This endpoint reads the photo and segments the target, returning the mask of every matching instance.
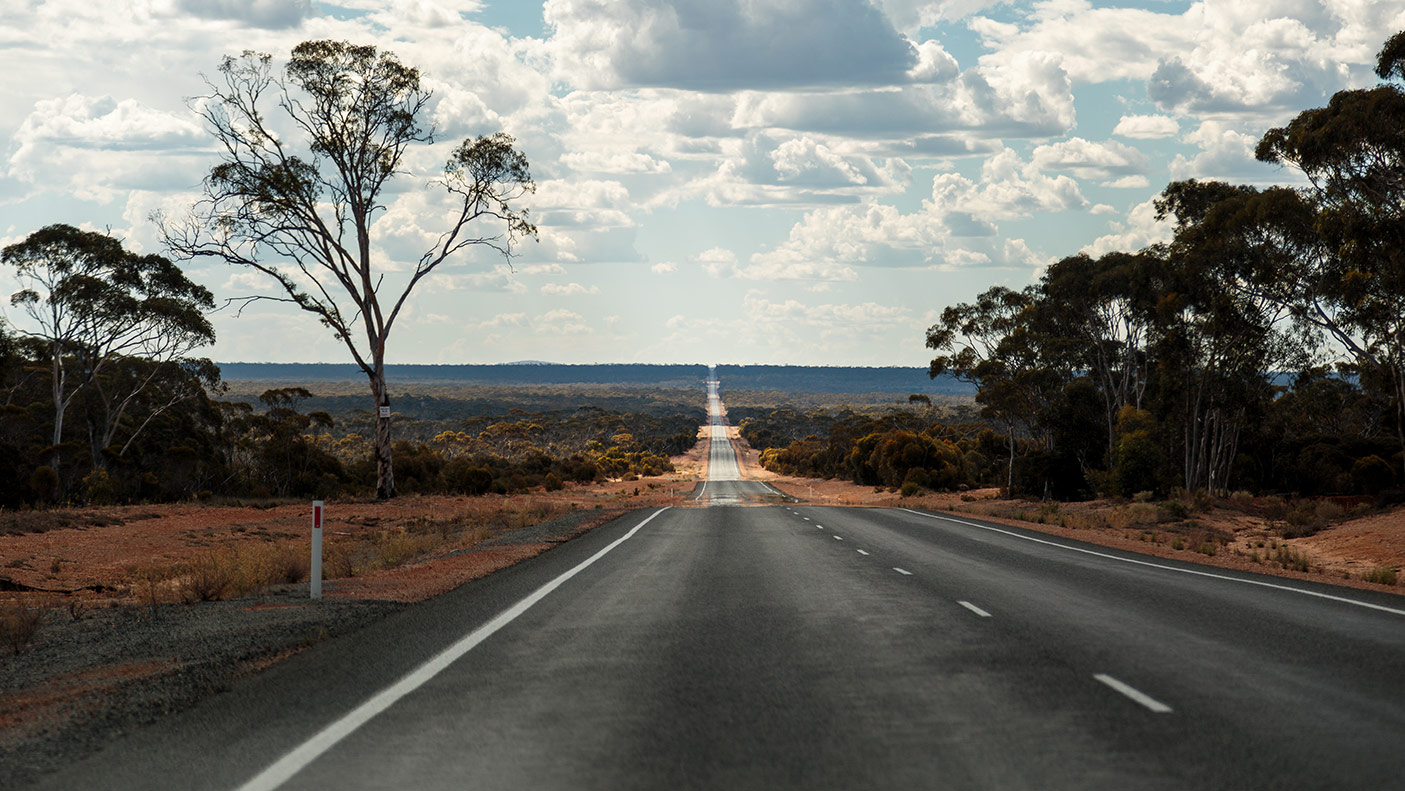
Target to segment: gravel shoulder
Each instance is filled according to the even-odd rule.
[[[226,689],[240,679],[323,641],[352,632],[479,577],[534,556],[623,514],[622,510],[575,511],[552,520],[504,532],[477,545],[358,578],[329,581],[322,601],[310,601],[306,584],[277,586],[256,596],[196,603],[116,604],[88,610],[49,610],[34,643],[20,654],[6,653],[0,666],[0,788],[18,788],[67,763],[78,760],[120,736]]]

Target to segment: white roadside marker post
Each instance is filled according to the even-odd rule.
[[[312,599],[320,599],[322,595],[322,541],[323,511],[324,501],[316,499],[313,503],[313,520],[311,546],[310,593]]]

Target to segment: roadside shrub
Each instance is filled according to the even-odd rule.
[[[576,461],[568,461],[565,470],[570,479],[579,483],[590,483],[595,481],[599,475],[599,471],[594,463],[584,460],[578,460]]]
[[[1395,568],[1382,565],[1362,573],[1361,577],[1362,581],[1378,584],[1392,586],[1396,585],[1398,581],[1397,572]]]
[[[284,542],[263,547],[259,565],[261,573],[252,582],[261,582],[266,585],[277,584],[296,584],[309,578],[311,561],[310,546],[297,542]]]
[[[1318,521],[1328,524],[1341,520],[1346,512],[1341,506],[1330,500],[1322,500],[1317,503],[1315,507],[1315,516]]]
[[[1310,565],[1306,555],[1302,552],[1284,545],[1279,545],[1270,559],[1285,569],[1294,570],[1305,573],[1310,570]]]
[[[1250,492],[1243,490],[1239,490],[1231,493],[1228,498],[1230,505],[1237,510],[1244,511],[1248,510],[1253,504],[1254,497]]]
[[[543,484],[546,491],[558,491],[564,488],[564,485],[560,478],[554,473],[548,473],[544,479]]]
[[[110,476],[105,470],[98,469],[91,472],[83,478],[81,483],[84,502],[93,505],[105,505],[114,502],[116,495],[116,487]]]
[[[1130,525],[1140,525],[1153,524],[1159,520],[1159,510],[1156,505],[1148,502],[1137,502],[1119,510],[1126,514]]]
[[[920,493],[922,487],[914,481],[909,481],[902,484],[900,491],[900,496],[904,498],[914,496]]]
[[[214,601],[223,599],[234,591],[237,579],[237,560],[232,552],[211,552],[197,558],[185,568],[180,590],[183,599],[188,603],[196,601]]]
[[[0,616],[0,640],[14,655],[18,655],[30,645],[38,632],[44,616],[44,611],[39,608],[27,607],[18,602],[13,602]]]
[[[1394,478],[1394,468],[1385,459],[1373,454],[1357,460],[1353,463],[1350,473],[1353,487],[1357,493],[1366,494],[1378,493],[1390,487]]]
[[[444,465],[441,474],[447,488],[451,491],[473,496],[486,494],[493,489],[493,473],[486,468],[474,465],[466,459],[456,458]]]
[[[1179,520],[1186,519],[1190,513],[1190,509],[1183,501],[1177,500],[1169,500],[1159,505],[1158,508],[1161,518],[1168,520]]]
[[[1289,508],[1285,516],[1287,524],[1282,531],[1282,535],[1286,538],[1295,538],[1313,535],[1321,529],[1323,523],[1318,519],[1316,504],[1310,501],[1300,501]]]
[[[1208,490],[1198,489],[1192,494],[1192,506],[1195,511],[1201,513],[1207,513],[1212,510],[1214,503],[1213,498]]]
[[[1156,421],[1149,413],[1127,406],[1119,413],[1116,432],[1118,437],[1111,461],[1111,476],[1118,492],[1126,497],[1143,491],[1164,491],[1159,482],[1160,471],[1165,463],[1164,453],[1155,436]]]
[[[42,503],[51,503],[57,500],[60,484],[59,474],[51,467],[46,465],[35,468],[29,479],[29,485],[37,500]]]

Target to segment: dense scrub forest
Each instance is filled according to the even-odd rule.
[[[208,292],[190,283],[164,260],[140,262],[109,237],[56,225],[5,251],[5,262],[41,278],[12,301],[50,320],[25,333],[0,325],[0,508],[237,497],[371,496],[376,490],[376,470],[369,435],[374,424],[363,393],[315,396],[303,387],[267,387],[254,394],[230,395],[217,365],[188,353],[214,338],[201,312],[209,308]],[[691,449],[704,416],[700,386],[687,391],[588,386],[546,389],[482,388],[417,395],[406,391],[396,416],[402,438],[394,449],[403,492],[488,494],[608,478],[657,475],[672,469],[669,457]]]
[[[1159,217],[1175,224],[1172,240],[1134,253],[1071,256],[1052,265],[1038,282],[1020,291],[994,286],[972,302],[948,307],[927,334],[932,377],[951,375],[978,387],[977,401],[1005,439],[1003,484],[1014,491],[1063,498],[1177,489],[1220,493],[1233,489],[1310,494],[1379,493],[1398,489],[1405,473],[1405,99],[1405,37],[1391,37],[1379,54],[1377,72],[1384,82],[1373,88],[1337,92],[1326,107],[1308,110],[1261,137],[1256,156],[1301,175],[1304,186],[1259,188],[1218,182],[1186,181],[1169,184],[1155,204]]]
[[[1003,439],[983,421],[953,422],[951,417],[922,404],[916,409],[891,409],[885,412],[815,409],[746,410],[745,417],[729,408],[729,414],[739,420],[741,436],[761,452],[760,463],[768,470],[791,475],[852,480],[856,484],[898,488],[909,494],[925,489],[944,490],[966,489],[993,481],[1000,473]]]
[[[974,387],[982,425],[936,414],[926,393],[912,393],[913,410],[893,409],[885,416],[829,409],[734,410],[767,469],[908,489],[998,485],[1015,494],[1064,499],[1241,490],[1304,495],[1372,495],[1387,503],[1405,498],[1405,179],[1405,32],[1391,38],[1378,55],[1378,87],[1338,92],[1326,107],[1304,111],[1287,125],[1266,132],[1256,150],[1257,158],[1298,172],[1304,186],[1266,188],[1191,180],[1169,184],[1155,203],[1159,218],[1173,224],[1173,239],[1136,252],[1070,256],[1051,265],[1037,282],[1019,291],[996,285],[969,302],[947,307],[927,333],[933,380],[955,379]]]
[[[49,364],[41,345],[0,328],[0,397],[4,410],[0,430],[0,508],[69,503],[94,504],[227,497],[235,498],[369,496],[375,494],[376,470],[368,435],[371,424],[364,396],[344,404],[341,396],[318,398],[302,387],[271,387],[254,398],[225,398],[219,368],[204,359],[159,363],[132,355],[111,361],[69,400],[60,442],[52,443],[54,423]],[[668,457],[690,450],[706,417],[697,391],[689,404],[622,389],[553,399],[560,408],[527,411],[516,404],[532,405],[549,397],[535,392],[514,400],[511,389],[501,388],[475,399],[404,397],[404,404],[427,414],[427,419],[396,415],[404,438],[394,449],[402,492],[481,494],[514,492],[537,486],[559,488],[568,482],[656,475],[673,469]],[[104,396],[139,379],[145,383],[138,397],[130,399],[107,444],[93,446],[107,408]]]

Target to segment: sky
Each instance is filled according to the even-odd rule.
[[[420,70],[434,96],[426,111],[437,141],[416,151],[373,227],[374,250],[391,286],[437,235],[443,213],[430,182],[454,145],[467,138],[506,130],[529,160],[538,191],[525,202],[540,232],[509,260],[481,249],[450,260],[416,291],[388,341],[387,360],[400,363],[601,362],[926,366],[924,332],[944,309],[996,285],[1023,288],[1065,255],[1139,249],[1168,236],[1151,203],[1170,180],[1198,178],[1257,184],[1295,183],[1297,174],[1253,160],[1258,137],[1345,88],[1375,85],[1371,67],[1385,38],[1405,28],[1405,0],[1007,1],[975,0],[360,0],[0,1],[0,245],[55,222],[108,231],[139,252],[163,252],[151,213],[187,213],[220,152],[190,106],[225,55],[266,51],[281,63],[301,40],[334,39],[377,45]],[[286,304],[259,302],[213,315],[218,341],[200,352],[218,361],[350,362],[349,353],[315,319]],[[275,292],[256,272],[197,262],[186,271],[220,300]],[[4,300],[0,307],[17,327],[26,319]],[[0,294],[19,286],[0,268]]]

